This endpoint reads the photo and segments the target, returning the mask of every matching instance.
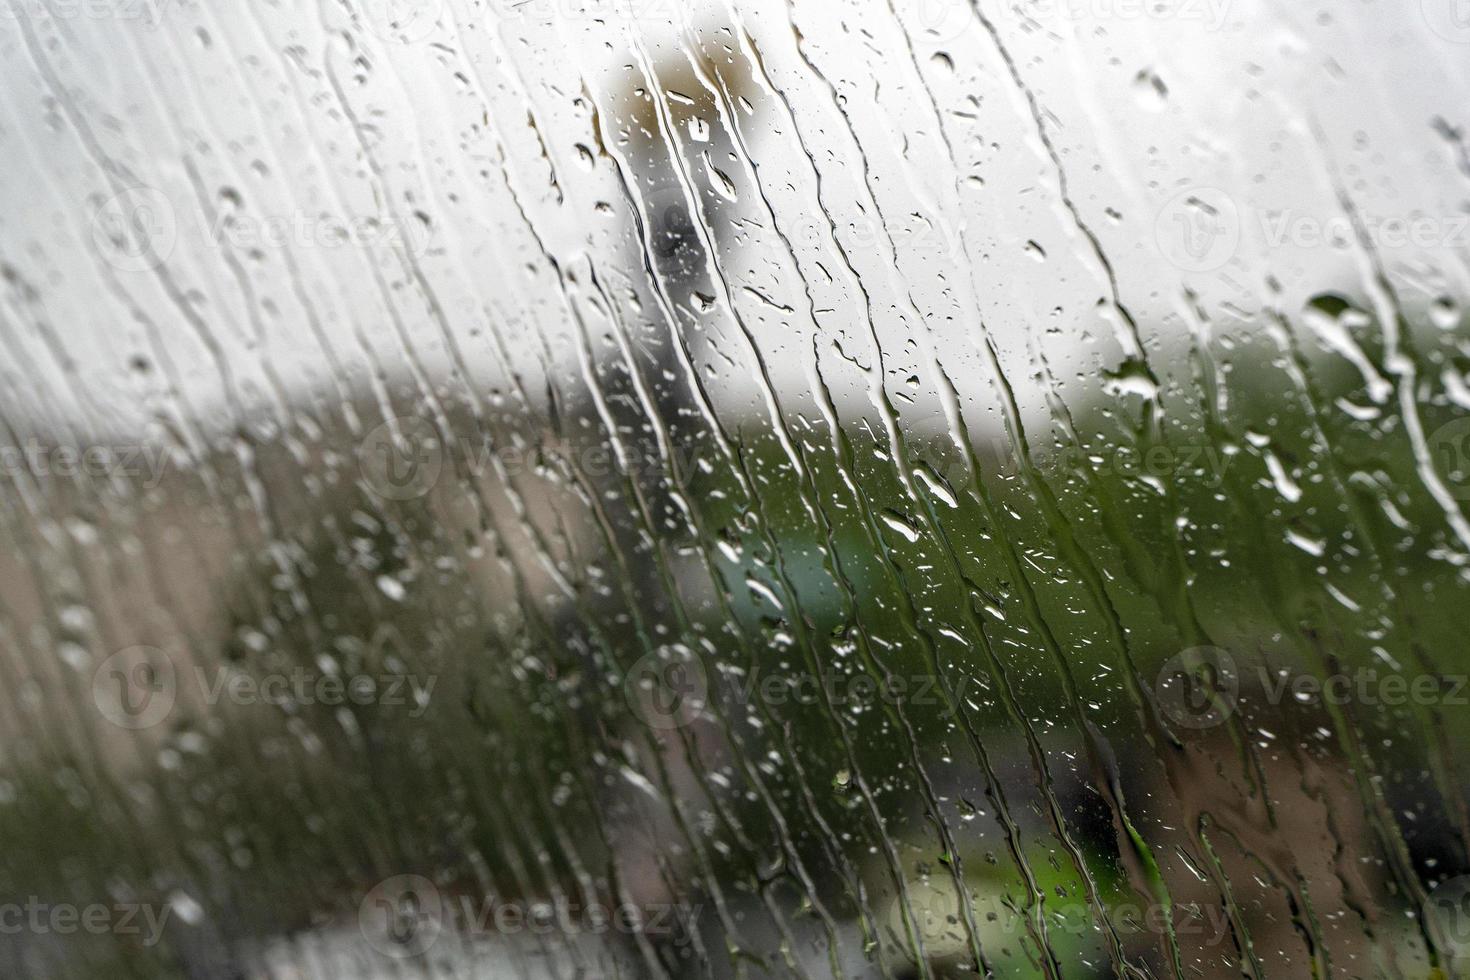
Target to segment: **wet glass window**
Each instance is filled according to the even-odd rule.
[[[1345,4],[1186,0],[0,0],[0,977],[195,980],[435,978],[1173,978],[1448,978],[1470,974],[1470,14],[1464,0]]]

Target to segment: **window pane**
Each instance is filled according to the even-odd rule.
[[[316,4],[5,0],[0,15],[0,488],[0,973],[14,977],[319,978],[438,977],[1452,977],[1465,969],[1469,942],[1470,335],[1464,313],[1470,230],[1464,0],[1425,0],[1391,9],[1200,0],[337,0]]]

